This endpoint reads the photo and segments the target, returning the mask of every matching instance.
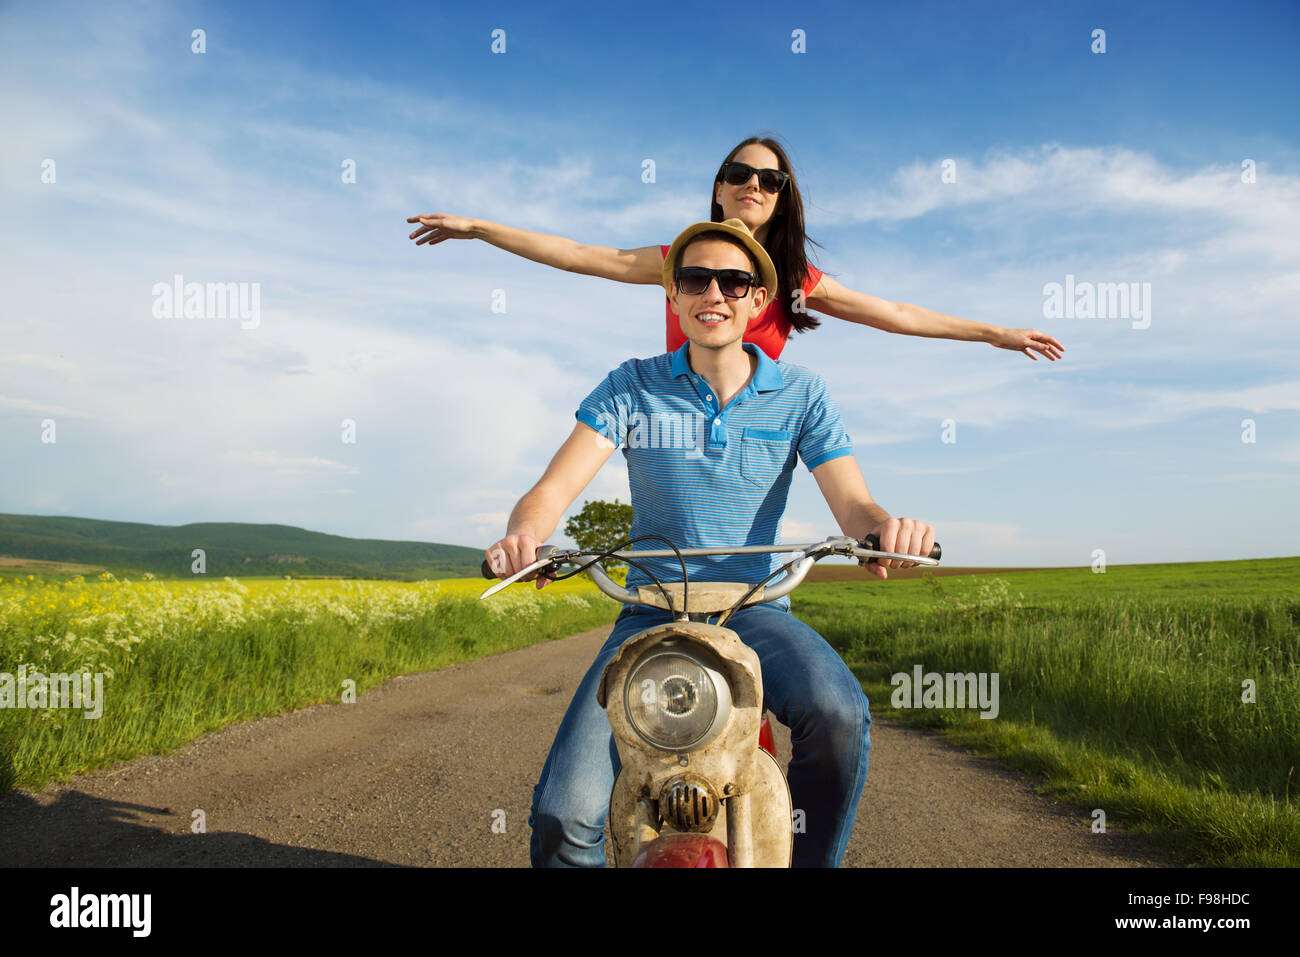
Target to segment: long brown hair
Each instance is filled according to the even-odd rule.
[[[792,309],[794,302],[790,292],[803,288],[808,269],[807,244],[821,246],[806,235],[803,204],[792,165],[782,144],[774,138],[754,136],[744,140],[733,148],[720,166],[715,178],[715,185],[722,182],[722,166],[731,161],[742,148],[749,145],[762,145],[777,155],[779,168],[789,176],[789,181],[778,197],[777,207],[768,223],[768,232],[764,247],[771,258],[778,277],[780,307],[793,328],[801,333],[820,326],[820,319],[808,312],[797,312]],[[711,222],[723,222],[723,210],[715,198],[711,204]]]

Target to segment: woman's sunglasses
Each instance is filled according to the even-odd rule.
[[[759,185],[761,190],[768,193],[777,193],[785,186],[789,179],[789,174],[777,169],[757,169],[746,164],[732,161],[724,163],[720,172],[721,177],[728,185],[738,186],[747,183],[756,172],[759,178]]]
[[[757,281],[753,273],[738,269],[713,269],[702,267],[679,267],[675,273],[675,280],[679,292],[684,295],[698,295],[705,292],[713,279],[717,278],[719,290],[724,297],[731,299],[743,298]]]

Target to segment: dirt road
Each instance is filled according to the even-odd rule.
[[[228,728],[165,757],[145,757],[32,793],[19,792],[0,798],[0,860],[11,866],[528,866],[528,818],[532,790],[564,710],[610,627],[433,672],[395,679],[349,705],[324,705]],[[1092,834],[1088,817],[1039,798],[1024,778],[945,744],[940,738],[875,717],[867,783],[844,866],[1165,866],[1134,840],[1117,833]],[[789,734],[777,728],[781,754],[788,761]],[[191,830],[201,811],[206,833]]]

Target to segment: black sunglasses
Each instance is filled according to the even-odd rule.
[[[704,267],[681,267],[675,271],[675,280],[679,292],[684,295],[700,295],[708,289],[711,282],[716,276],[719,290],[724,297],[731,299],[738,299],[744,297],[756,282],[755,274],[741,269],[712,269]]]
[[[757,169],[747,164],[732,161],[724,163],[720,172],[720,178],[730,185],[737,186],[745,184],[756,172],[759,177],[759,186],[762,191],[769,193],[778,193],[786,184],[789,180],[789,174],[777,169]]]

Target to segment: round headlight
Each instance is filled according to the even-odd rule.
[[[661,650],[650,654],[633,668],[625,688],[625,704],[629,719],[637,733],[657,747],[667,750],[683,750],[698,743],[711,733],[730,710],[730,690],[721,674],[699,660],[681,653]]]

